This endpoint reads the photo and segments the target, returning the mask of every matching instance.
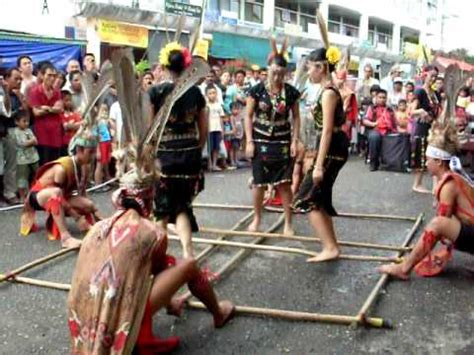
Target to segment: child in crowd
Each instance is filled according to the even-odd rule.
[[[64,156],[68,155],[68,146],[72,138],[80,127],[82,123],[82,118],[79,112],[75,112],[72,100],[72,95],[70,91],[64,90],[61,93],[63,104],[64,110],[61,116],[64,131],[63,138],[63,150],[62,155]]]
[[[225,115],[222,105],[218,102],[217,97],[217,91],[214,85],[208,85],[206,88],[207,107],[208,113],[209,131],[210,171],[220,171],[221,169],[217,166],[217,162],[220,146],[222,140],[223,126],[223,119]]]
[[[367,139],[367,134],[368,128],[363,125],[363,120],[365,117],[368,109],[372,104],[371,98],[364,98],[361,103],[358,114],[357,127],[357,151],[360,157],[365,157],[367,153],[368,144]]]
[[[109,110],[106,103],[102,103],[99,107],[98,119],[96,133],[98,136],[99,142],[96,159],[97,158],[95,173],[94,176],[95,184],[98,185],[102,183],[104,178],[110,181],[109,163],[110,165],[112,150],[112,138],[111,131],[113,128],[113,123],[109,116]],[[100,191],[108,191],[111,186],[106,186]]]
[[[17,184],[20,201],[23,202],[28,192],[30,182],[31,182],[34,175],[39,166],[39,156],[35,147],[38,143],[36,138],[29,126],[29,119],[27,111],[20,110],[15,113],[15,122],[17,127],[14,129],[14,133],[16,141],[16,149],[17,153],[16,157],[17,161]]]
[[[409,116],[407,108],[407,101],[403,99],[400,99],[398,105],[397,110],[395,113],[395,115],[397,123],[397,129],[399,133],[403,133],[405,134],[409,133]]]
[[[240,103],[234,101],[230,106],[231,111],[231,115],[225,117],[223,122],[224,132],[224,140],[227,152],[229,157],[230,163],[230,169],[234,169],[237,168],[237,153],[240,147],[240,141],[242,132],[242,125],[240,117]],[[237,121],[241,122],[240,123],[240,132],[237,132],[237,128],[238,124]],[[240,138],[237,138],[237,133],[239,133]]]

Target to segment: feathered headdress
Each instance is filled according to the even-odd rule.
[[[68,151],[72,155],[77,146],[88,148],[96,147],[97,143],[97,138],[94,131],[97,124],[97,119],[98,111],[96,106],[99,101],[111,86],[111,81],[113,76],[112,71],[112,64],[107,60],[101,67],[99,79],[96,81],[93,73],[89,72],[84,73],[81,79],[81,83],[84,95],[84,99],[85,105],[82,113],[83,123],[69,143]]]
[[[339,49],[335,46],[331,46],[329,40],[328,32],[325,19],[319,10],[317,10],[317,20],[321,36],[324,46],[326,50],[326,58],[329,63],[335,66],[339,61],[341,57],[341,53]]]
[[[346,80],[349,69],[351,57],[351,46],[349,45],[346,49],[342,58],[338,63],[337,68],[337,76],[341,79]]]
[[[159,59],[160,64],[166,67],[170,67],[170,55],[176,52],[180,52],[184,59],[184,67],[186,68],[190,66],[192,62],[192,54],[199,38],[201,23],[195,28],[194,32],[190,34],[189,44],[188,48],[180,44],[181,35],[185,25],[186,16],[182,15],[178,18],[177,28],[173,40],[171,40],[168,31],[168,25],[165,17],[165,27],[166,35],[168,43],[160,50]]]
[[[268,56],[267,61],[269,65],[273,62],[277,60],[278,60],[278,64],[286,67],[287,63],[288,65],[289,58],[287,50],[288,43],[288,39],[285,37],[281,46],[281,48],[279,51],[278,48],[277,43],[275,38],[271,36],[270,41],[271,51]]]
[[[121,108],[123,121],[123,130],[122,139],[119,143],[121,149],[117,155],[118,165],[117,174],[123,186],[131,188],[140,188],[151,185],[155,178],[158,168],[155,164],[155,153],[173,105],[183,94],[209,72],[209,66],[203,59],[196,57],[191,65],[180,74],[176,81],[173,89],[156,115],[152,116],[152,108],[148,94],[142,91],[135,75],[133,61],[133,56],[130,49],[120,49],[113,53],[112,60],[118,99]],[[132,168],[133,172],[125,174],[125,169]]]

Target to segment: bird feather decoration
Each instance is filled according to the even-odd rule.
[[[346,49],[342,58],[338,64],[338,70],[343,70],[348,71],[349,69],[351,57],[351,45],[349,45]]]
[[[298,62],[296,68],[294,80],[293,84],[302,94],[304,90],[305,89],[305,85],[308,79],[307,64],[307,59],[306,57],[302,57]]]
[[[98,110],[96,109],[96,105],[110,87],[112,76],[112,64],[107,60],[103,65],[100,71],[99,79],[96,83],[92,73],[85,73],[81,79],[81,84],[84,91],[84,101],[86,104],[82,114],[84,122],[76,132],[75,137],[79,137],[87,131],[91,132],[94,126],[96,126]],[[69,150],[73,148],[76,140],[73,138],[70,143]]]
[[[327,25],[326,27],[326,22],[323,16],[319,10],[317,10],[316,17],[317,15],[317,20],[321,36],[325,48],[328,49],[330,45],[328,34]]]
[[[186,69],[182,73],[175,82],[174,87],[170,94],[168,94],[162,106],[153,119],[153,123],[141,143],[142,146],[153,142],[157,148],[163,134],[165,126],[170,115],[174,103],[185,94],[184,93],[197,83],[200,79],[204,77],[209,73],[210,67],[204,59],[196,56],[197,57],[193,57],[193,63]]]
[[[161,108],[151,122],[152,108],[148,93],[142,91],[136,78],[133,63],[133,57],[130,49],[121,49],[113,52],[112,59],[118,98],[122,112],[123,128],[122,142],[120,142],[121,149],[117,156],[120,161],[118,165],[118,176],[123,175],[127,166],[136,169],[137,175],[143,177],[150,173],[154,168],[155,151],[159,143],[172,108],[175,102],[190,88],[209,72],[210,68],[204,60],[198,57],[193,57],[193,62],[178,78],[171,93],[166,97]]]
[[[95,114],[91,115],[91,112],[95,107],[97,103],[110,88],[113,75],[113,70],[111,62],[107,60],[103,64],[99,73],[99,78],[96,83],[92,73],[86,73],[85,76],[86,80],[85,81],[89,91],[90,92],[88,100],[83,112],[83,117],[86,121],[90,120],[94,120],[96,116]],[[95,125],[95,122],[90,122],[90,126]]]
[[[445,122],[449,120],[454,120],[455,116],[455,108],[457,96],[458,91],[462,84],[462,80],[461,71],[457,64],[451,64],[446,68],[444,78],[444,87],[446,95],[446,101],[444,106],[443,111],[439,119],[441,122]]]
[[[186,20],[186,16],[182,14],[178,19],[177,27],[174,38],[174,42],[180,42],[180,38],[185,25]]]
[[[199,24],[195,29],[193,33],[191,33],[189,40],[189,50],[191,54],[193,53],[199,39],[200,32],[202,24],[200,22]]]

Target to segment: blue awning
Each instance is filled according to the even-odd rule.
[[[75,59],[80,60],[81,56],[81,49],[86,43],[82,41],[76,41],[64,39],[58,39],[46,37],[25,35],[5,32],[0,32],[0,68],[8,69],[16,66],[17,58],[21,55],[29,55],[32,59],[34,64],[40,61],[49,60],[60,70],[65,70],[67,63],[70,59]]]
[[[246,59],[250,65],[252,64],[256,64],[263,67],[267,65],[267,58],[270,51],[269,39],[256,38],[229,33],[214,32],[212,43],[210,50],[210,55],[216,58],[229,59]]]

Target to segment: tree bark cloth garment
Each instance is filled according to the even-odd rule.
[[[157,150],[157,155],[161,168],[160,180],[155,183],[155,216],[158,220],[168,217],[170,223],[175,223],[177,216],[183,212],[187,214],[190,220],[193,231],[198,231],[198,226],[192,208],[192,201],[204,187],[204,176],[201,161],[201,148],[199,144],[199,136],[198,123],[200,112],[206,105],[205,100],[198,87],[194,86],[190,89],[174,104],[159,146]],[[166,97],[173,90],[174,84],[169,82],[152,87],[149,92],[150,98],[154,108],[154,115],[158,112]]]
[[[32,186],[25,200],[23,211],[21,217],[20,235],[27,236],[32,231],[34,230],[35,220],[35,210],[46,210],[37,203],[36,196],[38,192],[46,188],[57,187],[61,188],[63,195],[63,199],[67,200],[70,198],[73,192],[77,187],[76,175],[74,166],[73,157],[62,157],[62,158],[45,164],[40,167],[37,172]],[[58,186],[53,183],[47,184],[41,181],[42,176],[50,169],[57,164],[61,165],[65,171],[65,180],[62,186]],[[50,213],[46,222],[48,239],[52,240],[56,240],[60,238],[57,227]]]
[[[324,90],[332,90],[337,94],[338,98],[334,114],[334,126],[329,149],[323,164],[324,173],[322,182],[317,186],[314,185],[312,176],[316,161],[317,153],[314,154],[315,158],[311,167],[304,177],[300,187],[294,199],[293,208],[302,212],[307,212],[313,210],[323,209],[329,216],[336,216],[337,213],[332,204],[332,189],[339,172],[346,162],[348,158],[348,154],[349,142],[347,136],[341,129],[346,120],[343,108],[342,99],[337,89],[332,86],[328,86]],[[323,121],[322,94],[321,94],[314,109],[313,113],[315,129],[319,136],[315,141],[317,147],[309,147],[310,150],[318,150],[323,127]]]
[[[294,104],[297,104],[300,94],[298,90],[289,84],[285,83],[280,93],[273,96],[266,87],[264,83],[260,83],[250,89],[249,95],[256,101],[255,106],[255,118],[253,122],[253,138],[255,149],[254,156],[252,160],[253,182],[255,186],[275,185],[286,182],[290,184],[292,175],[294,161],[291,157],[290,147],[291,143],[291,125],[289,119],[290,113]]]
[[[412,168],[416,169],[425,170],[426,168],[426,159],[425,155],[427,146],[427,138],[431,127],[431,123],[424,121],[420,118],[417,118],[415,125],[414,136],[412,144],[412,151],[411,162]],[[437,93],[428,94],[425,89],[421,88],[415,90],[415,96],[419,103],[417,109],[423,108],[429,115],[435,119],[438,117],[440,106],[440,99],[437,95]]]
[[[439,203],[440,195],[443,188],[448,181],[454,181],[459,195],[454,206],[449,206],[442,204],[439,206],[437,216],[446,216],[446,211],[451,209],[453,215],[461,222],[461,228],[458,236],[454,243],[445,240],[443,236],[434,236],[431,231],[425,231],[423,238],[423,242],[430,251],[426,257],[415,266],[415,272],[421,276],[435,276],[442,272],[442,271],[452,257],[452,250],[455,249],[472,254],[474,254],[474,188],[460,174],[450,172],[446,174],[437,186],[435,196]],[[443,246],[435,251],[432,250],[438,240],[442,242]],[[429,238],[430,232],[433,237]]]
[[[72,353],[89,354],[130,354],[136,342],[152,283],[152,275],[165,267],[157,264],[166,260],[166,235],[155,224],[142,217],[134,210],[120,210],[111,217],[95,224],[83,241],[78,257],[68,298],[68,323],[70,331]]]

